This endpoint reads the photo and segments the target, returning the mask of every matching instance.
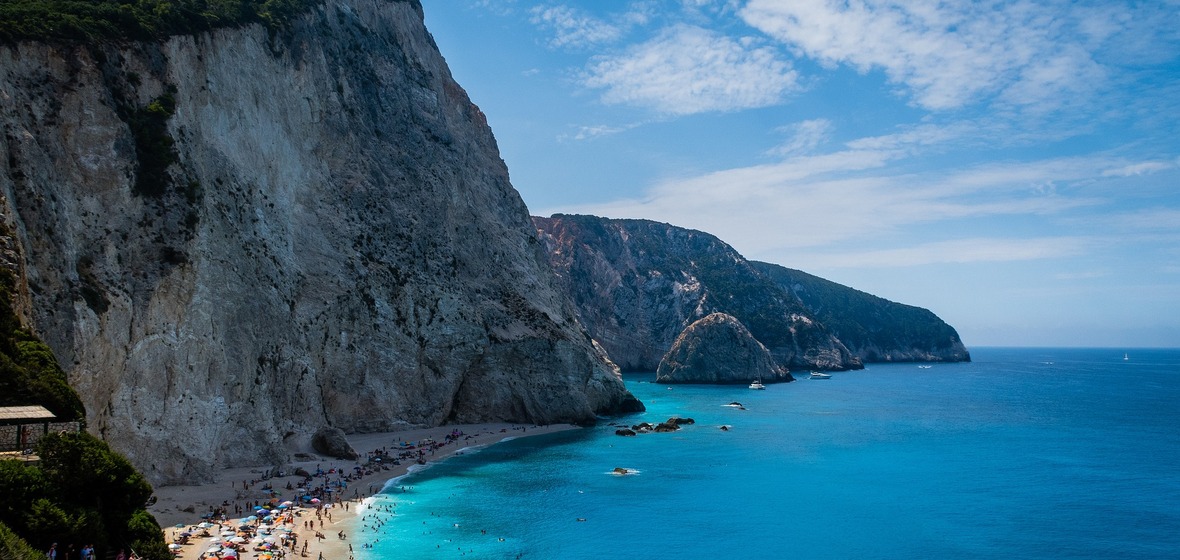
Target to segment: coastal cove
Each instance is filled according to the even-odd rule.
[[[523,437],[578,430],[575,426],[564,424],[533,426],[504,423],[486,423],[448,426],[391,432],[348,435],[348,443],[362,455],[383,448],[395,455],[404,443],[416,452],[421,442],[421,463],[407,459],[378,469],[358,469],[360,462],[323,458],[288,464],[286,475],[263,479],[266,467],[235,467],[219,470],[215,481],[203,484],[167,486],[157,489],[151,511],[164,530],[165,541],[171,544],[185,543],[174,547],[174,557],[180,560],[220,557],[206,552],[225,540],[216,538],[222,529],[232,529],[241,524],[258,526],[261,520],[242,521],[250,515],[254,504],[274,506],[296,500],[291,524],[274,523],[275,532],[294,533],[300,543],[310,543],[304,557],[348,558],[351,541],[347,538],[361,502],[391,481],[417,469],[497,443]],[[311,486],[321,486],[339,481],[343,472],[348,474],[347,487],[341,490],[338,501],[327,500],[314,503],[299,500],[299,493],[285,487],[302,485],[304,477],[292,474],[297,468],[314,474]],[[264,553],[254,550],[252,545],[243,543],[240,558],[255,558]],[[225,507],[229,510],[224,521],[210,517],[214,510]],[[321,523],[314,527],[304,527],[309,520]],[[328,538],[316,539],[316,531]],[[344,532],[346,538],[337,538],[338,532]]]
[[[921,367],[912,363],[872,364],[864,371],[835,373],[829,380],[802,380],[753,392],[742,386],[668,386],[652,383],[654,375],[627,375],[628,386],[649,410],[591,428],[513,440],[442,462],[402,478],[372,499],[350,527],[350,541],[376,544],[356,552],[358,560],[389,558],[704,558],[861,557],[886,558],[1166,558],[1180,548],[1180,450],[1180,409],[1180,351],[1135,349],[1088,349],[972,348],[974,362]],[[618,437],[615,425],[662,421],[672,416],[692,417],[697,422],[673,433]],[[611,474],[616,466],[634,470],[629,476]],[[724,405],[739,400],[746,410]]]

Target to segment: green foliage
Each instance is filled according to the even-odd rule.
[[[85,432],[46,435],[38,444],[39,465],[28,466],[19,461],[0,461],[0,492],[5,498],[0,504],[0,523],[6,524],[37,548],[46,548],[52,543],[94,543],[102,550],[132,548],[142,556],[152,560],[161,560],[169,558],[160,527],[143,506],[153,489],[124,457],[110,449],[106,443]]]
[[[12,526],[11,520],[20,519],[25,513],[29,504],[33,503],[38,497],[46,495],[48,489],[40,469],[27,467],[21,460],[0,460],[0,496],[5,497],[0,502],[0,521],[7,521]]]
[[[85,413],[83,404],[75,391],[69,386],[66,374],[60,367],[48,346],[20,327],[20,322],[11,306],[12,274],[5,270],[0,270],[0,406],[40,405],[45,407],[62,421],[84,421]]]
[[[128,521],[125,534],[132,550],[142,557],[151,559],[170,558],[171,555],[161,535],[161,528],[155,520],[146,510],[140,509],[134,513]]]
[[[45,554],[37,550],[33,547],[4,524],[0,522],[0,559],[7,560],[45,560]]]
[[[273,27],[283,24],[314,5],[313,0],[0,0],[0,43],[24,40],[54,40],[72,43],[92,43],[102,40],[149,40],[174,35],[195,33],[221,27],[231,27],[254,23],[264,23]]]
[[[128,122],[135,141],[138,169],[135,187],[136,194],[159,197],[164,194],[171,182],[166,169],[179,160],[174,145],[174,141],[167,129],[168,119],[175,113],[175,100],[171,93],[166,93],[142,108],[137,109],[129,115]]]
[[[85,432],[50,434],[40,440],[37,449],[46,482],[64,497],[81,506],[94,508],[106,514],[110,512],[129,515],[144,504],[151,494],[151,487],[126,459],[112,451],[106,443]]]
[[[55,542],[62,536],[66,536],[62,542],[72,540],[67,537],[74,533],[74,522],[65,510],[51,500],[42,497],[36,499],[30,504],[26,513],[14,526],[19,529],[23,528],[22,534],[33,543],[40,544],[42,548],[48,548],[48,544]],[[7,520],[2,520],[7,523],[13,521]]]

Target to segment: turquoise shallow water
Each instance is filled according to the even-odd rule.
[[[652,376],[627,376],[629,388],[648,405],[648,412],[620,420],[628,424],[688,415],[698,422],[676,433],[618,437],[610,426],[514,440],[454,458],[403,479],[374,502],[383,525],[364,531],[353,529],[354,542],[377,541],[372,549],[358,549],[358,560],[385,558],[640,558],[645,559],[806,558],[1180,558],[1180,350],[1131,350],[1126,362],[1120,349],[973,349],[974,362],[920,368],[913,364],[871,365],[866,371],[837,373],[828,381],[803,380],[758,391],[737,387],[656,385]],[[638,470],[628,477],[608,474],[615,466]],[[745,404],[745,411],[722,406],[735,399]]]

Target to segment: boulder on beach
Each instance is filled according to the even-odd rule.
[[[344,433],[340,428],[332,427],[323,427],[316,431],[312,439],[312,445],[316,452],[335,458],[349,460],[355,460],[359,458],[359,454],[354,450],[347,440]]]

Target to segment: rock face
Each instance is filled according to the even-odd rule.
[[[533,217],[549,252],[549,258],[561,284],[574,300],[580,320],[623,371],[654,371],[679,334],[693,322],[717,311],[737,318],[784,368],[844,370],[864,367],[800,301],[753,268],[751,264],[727,244],[709,234],[645,220],[616,220],[590,216],[556,215],[549,218]]]
[[[845,345],[852,353],[865,362],[914,361],[942,361],[947,362],[970,361],[970,355],[955,329],[928,310],[887,300],[799,271],[768,263],[751,262],[754,267],[784,289],[800,299]]]
[[[735,317],[722,313],[713,313],[693,323],[681,333],[660,363],[657,370],[657,383],[703,383],[720,384],[749,383],[757,378],[765,382],[791,381],[793,377],[777,365],[767,349]]]
[[[427,30],[417,1],[329,0],[277,31],[251,25],[147,44],[69,46],[26,43],[0,47],[0,196],[0,217],[10,227],[20,281],[17,309],[54,350],[85,402],[89,427],[123,453],[155,484],[206,480],[216,467],[282,462],[291,452],[307,450],[314,430],[328,424],[350,432],[479,421],[592,422],[596,414],[641,406],[624,388],[617,370],[579,324],[568,299],[557,287],[525,207],[510,181],[485,117],[453,79]]]
[[[346,436],[343,430],[333,427],[324,427],[314,433],[312,437],[312,447],[319,453],[332,457],[345,460],[356,460],[360,456],[347,440]]]

